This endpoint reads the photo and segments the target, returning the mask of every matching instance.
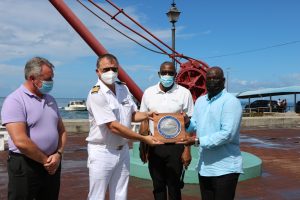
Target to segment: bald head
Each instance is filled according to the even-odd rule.
[[[160,66],[160,71],[162,71],[166,68],[170,69],[171,71],[176,72],[176,69],[173,63],[168,61],[163,62]]]
[[[207,72],[206,76],[212,76],[212,75],[217,77],[220,78],[224,78],[224,74],[222,69],[220,67],[214,66],[216,67],[211,67]]]

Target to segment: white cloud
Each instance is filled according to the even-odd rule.
[[[34,55],[45,55],[55,57],[55,59],[67,60],[85,56],[94,55],[92,51],[56,10],[49,1],[28,0],[24,1],[12,0],[1,0],[0,5],[0,62],[2,62],[22,57],[31,57]],[[124,49],[127,51],[137,46],[132,42],[109,27],[100,21],[77,3],[71,1],[67,1],[68,5],[78,17],[82,20],[108,51]],[[142,39],[136,37],[134,33],[129,32],[120,25],[106,17],[104,18],[123,31],[128,33],[132,37],[137,38],[137,40],[144,43]],[[140,20],[139,15],[133,7],[126,7],[126,12],[131,16],[138,21]],[[153,33],[164,39],[169,37],[169,29],[152,31]],[[133,24],[124,18],[120,16],[120,20],[128,24]],[[102,12],[96,11],[102,16],[104,16]]]
[[[284,84],[289,86],[292,85],[296,85],[300,86],[300,73],[292,73],[294,74],[289,74],[281,76],[280,78]]]
[[[66,23],[49,2],[50,1],[37,1],[31,0],[27,1],[5,0],[0,2],[0,31],[4,33],[0,38],[0,61],[4,61],[22,57],[30,57],[34,55],[48,55],[61,57],[76,56],[89,53],[91,52],[83,44],[71,29],[67,27]]]
[[[278,78],[274,78],[271,80],[264,81],[256,80],[248,80],[234,79],[229,81],[229,88],[231,92],[240,92],[250,90],[256,90],[258,89],[269,88],[284,87],[297,85],[300,86],[300,73],[295,73],[293,74],[285,74]]]
[[[236,84],[243,85],[241,86],[246,86],[248,83],[248,81],[246,80],[233,80],[232,82]]]
[[[19,84],[21,84],[24,80],[24,71],[23,73],[24,66],[13,65],[5,64],[0,64],[0,78],[1,76],[0,83],[0,92],[1,90],[0,96],[5,96],[9,93],[17,88]]]
[[[0,76],[9,76],[14,75],[18,76],[23,75],[23,70],[24,66],[21,67],[16,65],[0,64]]]
[[[144,89],[145,89],[150,86],[155,84],[158,77],[157,75],[157,71],[158,71],[157,67],[150,66],[144,65],[136,65],[128,66],[124,65],[126,66],[121,66],[130,74],[134,74],[134,76],[131,76],[137,81],[135,82],[140,83],[140,87]]]
[[[248,90],[255,90],[265,88],[275,87],[279,87],[280,84],[268,81],[249,80],[243,80],[235,79],[229,82],[229,87],[230,85],[231,90],[233,90],[237,92]]]
[[[0,0],[0,74],[1,78],[0,83],[0,88],[6,88],[6,90],[1,90],[2,95],[5,95],[12,91],[18,84],[23,82],[23,68],[26,60],[34,56],[42,56],[47,58],[57,67],[64,67],[78,61],[83,62],[81,58],[85,59],[95,55],[91,49],[68,23],[53,6],[49,1],[31,0],[22,1],[16,0]],[[141,49],[140,47],[99,20],[75,1],[65,0],[65,2],[78,17],[88,28],[101,44],[105,47],[107,51],[118,54],[120,52],[126,56],[137,55]],[[111,24],[150,48],[154,49],[156,48],[108,17],[94,8],[92,9],[107,20]],[[134,7],[124,7],[125,12],[141,24],[147,27],[146,22],[150,21],[144,13]],[[148,30],[163,41],[171,38],[169,26],[163,29]],[[144,35],[146,34],[139,28],[123,16],[119,14],[118,19]],[[152,77],[147,84],[148,74],[136,77],[143,86],[145,80],[147,85],[151,83]],[[127,69],[135,74],[140,66],[136,65]],[[102,6],[116,14],[116,10],[104,3]],[[62,70],[58,70],[61,76],[65,76],[66,71]],[[142,71],[151,71],[152,74],[151,68],[146,66]],[[91,7],[87,1],[83,1]],[[19,65],[14,63],[22,63]]]

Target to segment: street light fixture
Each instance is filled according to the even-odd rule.
[[[175,0],[173,0],[173,4],[172,2],[170,10],[166,13],[169,19],[169,20],[172,24],[172,47],[173,51],[174,51],[175,51],[175,23],[178,21],[180,13],[181,13],[177,8],[175,2]],[[173,52],[173,60],[172,58],[173,62],[173,63],[175,67],[175,58],[174,60],[175,53],[176,52]]]

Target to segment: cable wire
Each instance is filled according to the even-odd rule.
[[[230,56],[237,55],[245,54],[250,53],[261,51],[268,49],[275,48],[279,47],[293,44],[298,43],[300,42],[300,40],[295,40],[297,41],[294,41],[278,44],[266,47],[259,48],[255,49],[240,51],[241,52],[236,52],[225,54],[214,56],[202,57],[205,58],[217,58]]]
[[[93,11],[81,2],[81,0],[77,0],[78,4],[79,3],[86,9],[103,22],[110,27],[125,37],[142,47],[150,51],[158,54],[167,55],[170,57],[170,54],[154,50],[140,43],[131,37],[127,35],[123,32],[116,28]],[[300,42],[300,40],[295,40],[297,41],[294,41],[283,43],[265,47],[254,49],[247,50],[236,52],[214,56],[210,56],[202,57],[204,59],[217,58],[231,56],[244,54],[256,52],[261,51],[268,49],[275,48],[279,47],[293,44],[298,43]],[[182,54],[176,54],[172,56],[182,58],[189,60],[191,59],[194,60],[199,60]]]
[[[140,43],[134,39],[124,33],[118,29],[113,26],[105,20],[102,18],[97,14],[81,2],[81,0],[77,0],[78,4],[79,3],[86,9],[94,15],[103,22],[116,31],[125,37],[139,45],[144,48],[155,53],[166,55],[170,55],[169,54],[161,52],[151,49]]]

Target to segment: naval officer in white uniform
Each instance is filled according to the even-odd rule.
[[[88,137],[86,139],[88,143],[88,155],[89,181],[89,191],[88,200],[104,200],[107,187],[109,187],[109,196],[111,200],[126,200],[129,177],[129,172],[130,160],[129,154],[128,139],[140,140],[152,145],[161,143],[157,141],[151,136],[142,136],[136,133],[131,130],[131,121],[137,122],[144,120],[152,116],[152,112],[137,112],[137,108],[127,87],[122,83],[116,81],[118,73],[118,61],[116,57],[110,54],[105,54],[98,58],[96,72],[99,78],[97,83],[88,94],[87,102],[87,106],[89,114],[90,130]]]

